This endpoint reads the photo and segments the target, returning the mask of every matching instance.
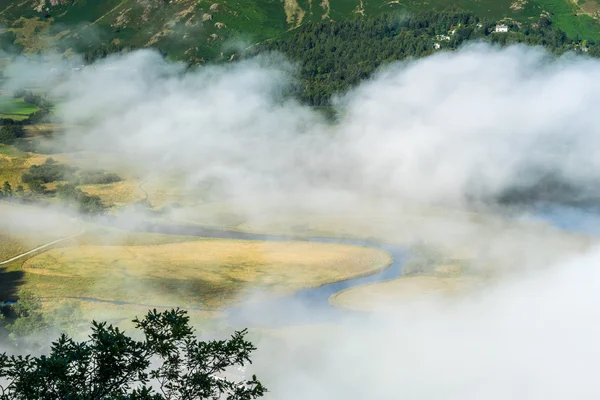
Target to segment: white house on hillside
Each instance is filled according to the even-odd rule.
[[[495,28],[495,32],[501,32],[503,33],[508,32],[508,26],[504,24],[497,24]]]

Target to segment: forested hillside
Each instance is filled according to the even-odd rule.
[[[571,38],[554,24],[548,15],[543,15],[535,21],[528,23],[520,23],[510,20],[504,21],[508,32],[495,32],[497,23],[488,18],[479,18],[472,13],[460,12],[414,12],[400,18],[395,15],[387,15],[350,21],[313,23],[302,26],[280,39],[271,41],[259,47],[257,51],[269,50],[281,52],[299,63],[303,86],[299,90],[299,96],[307,103],[317,106],[327,106],[332,95],[348,89],[369,75],[382,64],[411,57],[418,58],[446,49],[455,49],[468,40],[481,40],[504,45],[515,43],[544,46],[557,55],[569,50],[588,53],[593,56],[600,56],[600,46],[594,41]]]
[[[166,56],[194,64],[225,61],[266,51],[278,51],[299,64],[302,84],[297,88],[297,95],[305,103],[316,106],[328,106],[333,94],[345,91],[386,63],[411,57],[417,58],[448,49],[455,49],[466,41],[480,40],[501,44],[522,43],[544,46],[557,55],[569,50],[585,52],[593,56],[600,54],[600,25],[596,19],[599,13],[588,0],[572,3],[567,0],[479,0],[459,0],[452,3],[446,0],[394,2],[379,0],[327,0],[317,3],[310,0],[103,0],[27,0],[20,2],[0,0],[0,19],[6,27],[0,34],[0,47],[10,54],[31,53],[52,49],[66,55],[80,53],[88,63],[112,53],[147,47],[156,48]],[[506,26],[507,32],[495,32],[498,25]]]
[[[333,22],[346,23],[390,13],[398,17],[430,11],[447,11],[449,7],[471,13],[478,18],[494,22],[506,18],[519,23],[532,24],[543,14],[549,16],[556,28],[562,31],[571,39],[600,40],[600,25],[597,20],[600,9],[599,0],[458,0],[407,0],[402,2],[383,0],[141,0],[0,0],[0,31],[4,30],[0,38],[0,46],[4,51],[34,53],[51,48],[67,54],[74,52],[86,54],[88,61],[109,53],[129,48],[152,47],[159,49],[173,58],[198,63],[229,58],[235,52],[266,40],[279,38],[291,32],[312,29],[313,24]]]

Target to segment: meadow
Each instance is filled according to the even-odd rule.
[[[418,275],[403,277],[383,282],[359,286],[336,293],[329,300],[330,304],[334,306],[359,311],[375,312],[380,311],[390,311],[399,306],[422,301],[440,299],[447,301],[471,293],[484,285],[486,281],[479,276],[469,275],[446,276],[442,275]]]
[[[11,96],[4,94],[0,94],[0,118],[10,118],[16,120],[24,120],[30,115],[34,113],[40,109],[36,105],[30,104],[24,101],[23,98],[14,98]]]
[[[0,262],[46,243],[79,233],[79,235],[9,263],[0,268],[1,292],[12,299],[24,290],[42,298],[45,313],[51,314],[56,307],[66,301],[75,302],[82,311],[84,320],[89,321],[102,315],[127,327],[132,317],[151,307],[179,306],[188,308],[195,322],[204,324],[208,321],[219,317],[218,310],[238,302],[247,294],[255,290],[275,296],[285,295],[302,288],[311,287],[376,271],[389,265],[390,255],[381,251],[355,246],[302,242],[273,242],[209,239],[196,237],[124,231],[91,223],[75,222],[67,218],[44,221],[35,217],[19,225],[19,219],[26,215],[35,216],[34,207],[0,201],[0,213],[13,216],[11,220],[5,220],[0,242]]]
[[[151,305],[177,305],[207,309],[218,309],[234,303],[250,290],[262,290],[282,295],[298,290],[377,271],[390,263],[390,256],[384,252],[366,248],[344,245],[301,242],[269,242],[203,239],[191,242],[138,246],[84,246],[53,249],[32,258],[23,264],[25,275],[24,288],[43,294],[45,298],[91,298],[109,301]]]
[[[54,154],[50,155],[24,152],[17,149],[13,146],[11,146],[0,144],[0,184],[3,184],[6,180],[15,190],[17,186],[22,184],[22,175],[30,166],[43,164],[49,157],[51,157],[59,162],[67,162],[67,156],[63,154]]]
[[[563,0],[538,0],[538,2],[543,9],[550,12],[555,23],[562,30],[570,37],[574,38],[589,39],[596,41],[600,40],[600,24],[598,20],[600,7],[597,0],[585,0],[581,1]]]

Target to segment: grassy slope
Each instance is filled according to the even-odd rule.
[[[571,36],[600,40],[600,24],[593,18],[597,16],[597,0],[580,1],[576,3],[571,0],[436,0],[429,1],[413,0],[398,2],[383,0],[332,0],[324,1],[302,0],[217,0],[209,2],[193,0],[182,0],[175,2],[128,0],[107,0],[103,1],[77,0],[50,8],[47,13],[39,13],[33,9],[40,1],[27,0],[20,2],[9,0],[0,0],[0,20],[14,30],[18,37],[17,41],[33,52],[45,48],[59,37],[64,37],[67,43],[73,44],[73,38],[91,38],[106,43],[113,41],[136,46],[155,46],[167,50],[171,56],[193,60],[206,60],[218,58],[223,44],[230,40],[233,45],[244,42],[243,46],[277,36],[303,23],[330,18],[334,20],[353,18],[363,15],[374,15],[384,12],[401,12],[405,10],[428,10],[455,7],[473,12],[479,16],[497,19],[507,17],[522,21],[537,19],[542,12],[548,11],[557,25]]]
[[[600,40],[600,26],[598,20],[594,18],[598,16],[588,13],[586,13],[577,2],[570,0],[537,0],[544,9],[552,14],[553,21],[570,37],[579,37],[583,39],[587,39]],[[580,3],[584,3],[582,0]]]

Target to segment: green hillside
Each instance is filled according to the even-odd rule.
[[[600,40],[600,24],[596,19],[600,14],[600,0],[401,0],[164,0],[0,0],[0,24],[7,30],[1,43],[4,49],[7,36],[13,43],[11,48],[23,48],[25,52],[37,52],[51,47],[63,52],[81,52],[93,57],[128,47],[156,47],[175,58],[200,62],[227,57],[236,49],[272,38],[311,22],[327,20],[337,21],[396,12],[459,9],[471,12],[480,17],[495,20],[510,18],[516,21],[535,21],[543,13],[549,14],[555,25],[573,38]]]

